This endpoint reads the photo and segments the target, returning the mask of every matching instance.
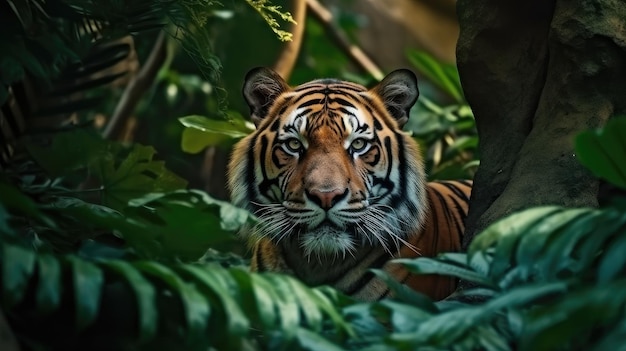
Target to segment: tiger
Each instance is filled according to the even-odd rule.
[[[260,67],[247,72],[242,91],[256,129],[234,145],[228,167],[228,186],[233,203],[254,213],[259,222],[242,229],[241,234],[252,249],[250,269],[254,272],[272,271],[291,274],[310,286],[329,285],[358,300],[373,301],[393,295],[389,288],[371,269],[381,269],[401,283],[436,300],[448,297],[456,289],[456,280],[450,277],[412,274],[402,265],[391,261],[396,258],[433,257],[440,252],[460,252],[472,181],[427,182],[423,161],[418,144],[410,135],[402,130],[419,95],[416,76],[411,70],[402,69],[391,72],[371,89],[359,84],[335,79],[317,79],[292,88],[272,69]]]

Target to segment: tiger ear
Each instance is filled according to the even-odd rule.
[[[407,69],[399,69],[390,73],[379,83],[371,90],[381,97],[387,110],[397,121],[401,128],[408,121],[410,108],[414,105],[419,95],[416,76],[413,72]]]
[[[283,80],[281,76],[269,68],[263,67],[258,67],[249,71],[246,76],[242,91],[247,104],[250,108],[251,118],[254,123],[258,126],[262,119],[267,115],[269,108],[277,97],[283,92],[289,89],[289,85]]]

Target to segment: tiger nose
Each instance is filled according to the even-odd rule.
[[[335,189],[328,191],[323,191],[318,189],[306,190],[306,194],[309,199],[325,210],[328,210],[334,206],[338,202],[347,197],[348,193],[348,188],[344,189]]]

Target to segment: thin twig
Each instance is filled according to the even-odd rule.
[[[119,136],[127,121],[134,111],[138,103],[143,95],[151,86],[166,58],[166,53],[164,32],[161,32],[156,41],[149,56],[138,74],[130,81],[117,105],[113,114],[103,132],[103,137],[108,138]]]
[[[294,67],[300,51],[301,44],[303,40],[306,18],[306,10],[307,8],[305,0],[292,0],[291,13],[292,11],[295,22],[291,25],[292,40],[284,44],[280,54],[273,66],[274,70],[287,81]]]
[[[340,49],[344,51],[353,62],[377,80],[381,80],[384,76],[382,71],[368,56],[360,47],[350,42],[346,34],[339,27],[334,24],[332,13],[328,10],[317,0],[306,0],[308,8],[313,16],[321,23],[327,32],[336,43]]]

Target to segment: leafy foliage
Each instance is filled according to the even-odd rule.
[[[36,254],[29,249],[5,243],[1,248],[0,260],[2,275],[2,307],[12,319],[17,333],[28,335],[29,343],[56,349],[65,349],[94,343],[90,338],[97,338],[99,349],[118,349],[132,344],[134,349],[167,350],[173,347],[182,347],[187,350],[206,349],[208,345],[221,349],[240,348],[247,343],[263,345],[292,342],[294,337],[310,344],[311,335],[298,330],[301,326],[319,332],[329,321],[340,333],[349,333],[351,329],[337,312],[335,297],[331,291],[322,289],[309,289],[293,278],[272,274],[260,275],[247,273],[240,268],[225,268],[209,264],[182,264],[164,265],[154,261],[130,261],[115,259],[86,260],[72,255],[58,256],[45,253]],[[48,333],[33,332],[33,326],[45,326]],[[66,320],[66,326],[50,323],[56,319]],[[282,331],[279,339],[271,337],[275,330]],[[266,338],[254,337],[261,332]],[[125,304],[128,308],[120,309],[120,304]],[[61,282],[71,282],[69,286]]]
[[[626,118],[622,116],[616,116],[607,123],[607,128],[581,133],[576,140],[576,151],[582,164],[592,170],[596,176],[603,178],[620,187],[626,190],[626,152],[614,152],[618,150],[626,151]]]
[[[270,1],[266,0],[246,0],[246,2],[256,10],[266,22],[281,41],[292,41],[292,34],[289,32],[280,29],[280,25],[277,20],[272,16],[276,15],[279,16],[283,21],[292,23],[296,24],[295,20],[292,18],[291,14],[282,11],[280,6],[271,5]]]
[[[68,128],[47,141],[31,136],[24,141],[29,156],[15,161],[0,176],[0,307],[25,350],[60,349],[218,349],[391,350],[440,349],[533,350],[578,349],[611,350],[623,348],[625,297],[617,292],[626,288],[626,216],[621,206],[599,209],[570,209],[554,206],[529,209],[495,223],[476,238],[468,253],[448,253],[434,259],[398,260],[416,274],[445,274],[477,283],[476,289],[459,292],[449,300],[435,302],[395,281],[381,271],[373,272],[393,289],[396,297],[371,303],[356,302],[329,288],[307,288],[295,279],[277,274],[252,274],[245,271],[246,260],[235,253],[238,246],[234,234],[239,227],[255,220],[251,214],[197,190],[185,190],[187,182],[166,168],[153,147],[108,141],[83,128]],[[29,74],[51,84],[49,95],[59,102],[46,107],[40,114],[70,113],[94,105],[94,90],[115,81],[125,72],[111,73],[106,70],[126,58],[132,48],[122,42],[111,46],[110,39],[165,28],[184,48],[210,81],[216,80],[220,64],[213,55],[211,24],[217,21],[222,4],[210,0],[121,2],[12,0],[0,4],[0,19],[6,28],[5,40],[0,40],[0,103],[6,99],[6,88]],[[407,54],[416,69],[436,84],[451,100],[437,101],[422,97],[410,120],[409,128],[424,147],[428,170],[433,178],[471,177],[477,161],[475,127],[454,67],[438,63],[426,54],[414,51]],[[605,129],[582,134],[577,141],[577,156],[595,174],[623,187],[624,118],[615,118]],[[191,108],[172,104],[172,111],[189,111],[183,119],[182,149],[194,153],[208,146],[227,145],[251,131],[241,115],[201,117]],[[161,77],[164,88],[180,87],[187,95],[165,94],[177,103],[198,92],[203,101],[213,87],[196,76],[165,69]],[[288,39],[272,16],[293,20],[267,1],[247,1],[282,39]],[[317,73],[346,65],[334,56],[318,60]]]

